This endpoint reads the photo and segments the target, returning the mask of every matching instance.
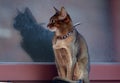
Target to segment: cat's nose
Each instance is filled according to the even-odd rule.
[[[49,27],[49,24],[47,24],[47,27]]]
[[[50,26],[50,24],[48,24],[47,27],[48,29]]]

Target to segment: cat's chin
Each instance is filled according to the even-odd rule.
[[[48,29],[52,32],[56,32],[57,29],[55,28],[50,29],[50,28]]]

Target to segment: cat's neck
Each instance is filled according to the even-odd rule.
[[[61,36],[66,34],[72,30],[73,28],[73,26],[69,26],[69,27],[62,28],[62,26],[59,30],[58,28],[55,33],[57,36]]]
[[[73,31],[74,27],[72,26],[70,26],[63,29],[58,30],[60,29],[56,30],[55,34],[56,36],[57,37],[61,37],[61,38],[65,36],[66,36]]]

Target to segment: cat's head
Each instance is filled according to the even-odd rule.
[[[56,12],[50,19],[48,25],[46,26],[50,29],[48,30],[55,32],[57,30],[62,30],[68,28],[70,26],[71,26],[72,21],[69,15],[63,6],[62,8],[61,6],[61,10],[60,11],[54,7],[54,8]]]

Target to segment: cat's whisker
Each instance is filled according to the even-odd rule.
[[[74,24],[74,28],[75,27],[79,25],[82,25],[80,24],[82,23],[78,22]]]

